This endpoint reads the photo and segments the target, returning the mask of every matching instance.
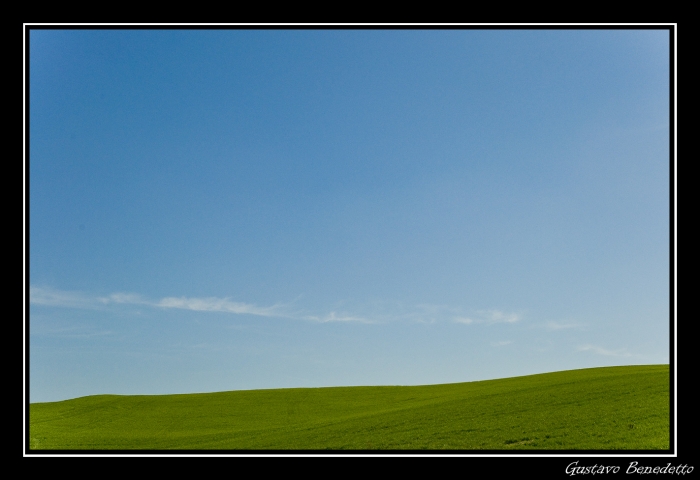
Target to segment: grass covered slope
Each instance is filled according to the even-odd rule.
[[[468,383],[422,386],[348,387],[239,391],[199,394],[148,396],[99,395],[58,402],[30,404],[30,449],[37,449],[358,449],[447,449],[476,450],[541,449],[640,450],[669,448],[669,365],[652,365],[585,369]]]

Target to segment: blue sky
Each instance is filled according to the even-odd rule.
[[[30,35],[30,156],[29,165],[30,401],[51,401],[100,393],[149,394],[342,385],[408,385],[458,382],[607,365],[669,363],[670,283],[669,34],[660,30],[31,30]]]

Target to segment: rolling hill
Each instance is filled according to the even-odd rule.
[[[30,404],[30,450],[222,450],[534,450],[668,450],[670,438],[669,365],[648,365],[583,369],[484,381],[441,385],[305,388],[168,395],[96,395],[58,402]]]

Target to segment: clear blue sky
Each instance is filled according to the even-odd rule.
[[[669,36],[666,30],[169,30],[33,30],[30,34],[30,159],[29,163],[30,401],[52,401],[93,394],[150,394],[343,385],[408,385],[459,382],[596,366],[669,363],[670,179],[669,146]]]

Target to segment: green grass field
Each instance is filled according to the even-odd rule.
[[[120,449],[163,450],[172,449],[379,450],[417,449],[500,450],[648,450],[669,449],[669,365],[650,365],[585,369],[468,383],[421,386],[345,387],[237,391],[202,394],[143,396],[98,395],[58,402],[30,404],[30,449]]]

